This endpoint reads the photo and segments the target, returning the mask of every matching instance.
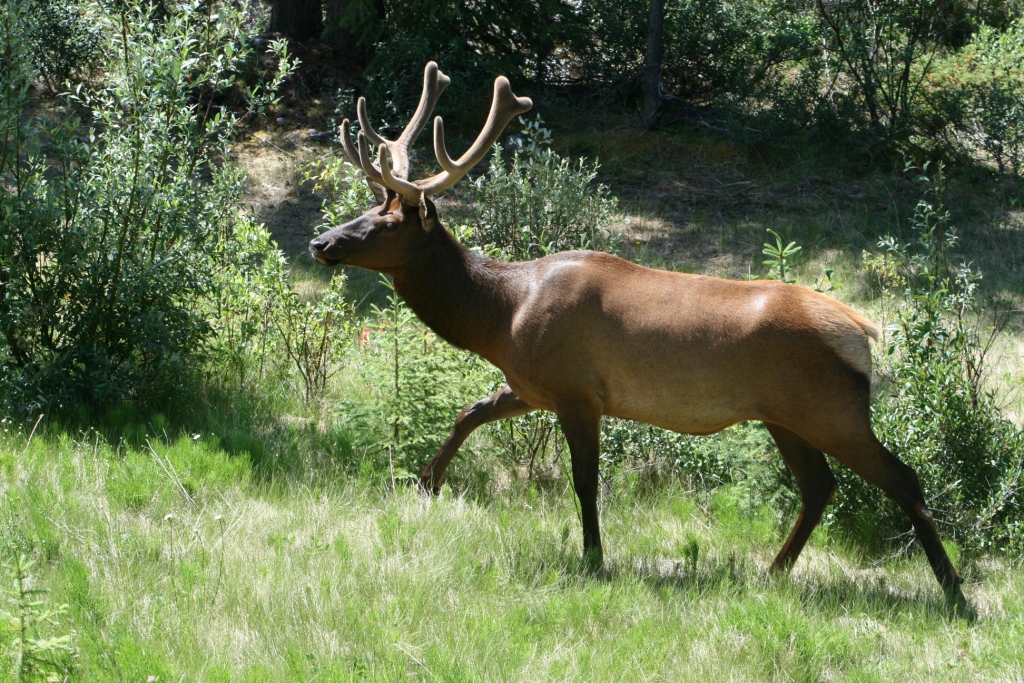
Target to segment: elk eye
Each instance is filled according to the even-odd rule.
[[[384,224],[384,229],[389,231],[393,231],[394,230],[398,227],[398,223],[392,222],[388,222]]]

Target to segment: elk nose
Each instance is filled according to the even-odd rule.
[[[318,237],[310,242],[310,247],[311,251],[318,252],[322,252],[330,245],[330,240],[326,238],[322,237]]]

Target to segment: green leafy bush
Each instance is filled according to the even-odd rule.
[[[688,3],[667,3],[664,71],[665,87],[674,94],[692,101],[696,99],[716,102],[771,98],[784,81],[792,78],[794,69],[820,45],[813,16],[809,13],[796,11],[790,3],[771,0],[737,3],[720,0],[695,0]]]
[[[937,125],[948,137],[947,146],[970,157],[980,154],[987,161],[994,163],[1000,172],[1010,172],[1018,176],[1024,166],[1024,73],[1024,24],[1019,19],[1002,31],[984,25],[962,51],[945,57],[936,68],[936,117],[941,125]]]
[[[318,230],[325,231],[345,223],[362,214],[372,206],[376,205],[376,201],[365,179],[365,174],[342,157],[330,155],[310,163],[302,172],[302,179],[314,193],[323,196],[322,205],[323,221]]]
[[[995,397],[985,389],[985,354],[995,330],[980,330],[983,310],[975,287],[980,274],[953,260],[958,237],[942,204],[942,166],[930,182],[928,196],[919,202],[915,216],[916,243],[903,244],[890,237],[879,243],[884,256],[867,259],[867,267],[878,269],[881,281],[903,287],[902,301],[885,294],[894,318],[885,346],[881,372],[888,382],[874,409],[874,424],[877,434],[893,453],[918,471],[929,502],[946,534],[969,550],[1024,549],[1024,531],[1021,520],[1024,509],[1024,434],[1000,413]],[[909,528],[904,515],[876,489],[839,467],[840,492],[829,516],[846,525],[870,527],[872,534],[896,536]]]
[[[504,73],[517,85],[526,78],[539,86],[552,82],[565,82],[574,76],[567,63],[566,44],[585,44],[594,13],[593,8],[557,1],[496,0],[484,3],[448,2],[414,0],[398,3],[380,3],[369,0],[355,0],[343,4],[338,17],[341,24],[358,36],[361,46],[372,46],[365,71],[366,95],[374,115],[392,123],[408,120],[419,98],[422,65],[433,58],[452,79],[448,92],[438,103],[438,113],[447,116],[465,116],[464,103],[471,100],[470,94],[489,87],[496,74]],[[638,7],[636,0],[628,0],[625,4]]]
[[[76,0],[29,0],[25,8],[27,15],[27,37],[33,49],[34,62],[50,89],[57,91],[69,78],[87,75],[92,69],[93,63],[100,53],[100,31],[83,10],[83,6]]]
[[[353,327],[351,304],[344,299],[346,277],[337,274],[330,281],[324,292],[313,300],[303,300],[296,291],[287,291],[282,298],[282,305],[275,322],[281,347],[297,373],[306,403],[312,404],[322,400],[327,392],[328,380],[340,371],[345,361],[344,353]]]
[[[235,68],[245,60],[247,39],[242,30],[243,14],[229,3],[177,6],[157,23],[146,5],[106,13],[103,5],[93,5],[102,29],[101,55],[107,69],[100,79],[68,96],[64,109],[51,119],[31,116],[30,88],[34,76],[24,3],[12,2],[3,16],[0,133],[4,141],[0,165],[0,363],[10,410],[40,411],[73,399],[103,402],[159,395],[177,384],[201,354],[212,330],[208,320],[220,272],[235,268],[234,225],[243,175],[228,163],[227,141],[237,118],[212,105],[212,95],[235,87]],[[269,88],[259,85],[249,91],[250,99],[261,102]],[[84,108],[90,113],[88,125],[74,115]]]
[[[556,252],[574,249],[615,249],[615,238],[606,230],[618,203],[606,186],[594,183],[598,165],[561,157],[550,148],[550,133],[539,118],[525,124],[510,164],[506,164],[500,146],[495,147],[488,172],[476,181],[469,203],[471,212],[468,239],[471,245],[479,247],[491,255],[510,260],[528,260]]]
[[[940,44],[933,27],[940,3],[936,0],[870,2],[866,0],[834,0],[815,4],[825,39],[823,45],[832,69],[849,79],[849,87],[837,89],[836,96],[852,98],[858,117],[848,123],[864,126],[878,140],[906,140],[915,129],[926,78]]]
[[[277,339],[275,334],[285,292],[289,290],[286,260],[264,227],[245,217],[238,217],[232,227],[232,239],[218,244],[215,248],[232,252],[217,257],[233,263],[233,267],[217,270],[213,275],[216,295],[210,320],[213,333],[208,343],[213,361],[209,364],[215,383],[237,390],[251,388],[251,383],[266,380],[275,369]]]
[[[401,478],[415,476],[440,447],[450,432],[456,416],[462,408],[496,390],[500,381],[497,371],[473,354],[450,346],[425,327],[398,296],[387,279],[381,279],[391,290],[386,309],[374,308],[372,322],[368,321],[361,331],[352,362],[359,366],[360,382],[366,390],[362,396],[346,397],[341,408],[345,421],[369,441],[363,444],[368,450],[365,467],[378,473],[390,471]]]

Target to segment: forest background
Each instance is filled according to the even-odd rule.
[[[1024,417],[1024,213],[1024,25],[1017,2],[951,0],[418,2],[281,0],[267,4],[114,0],[5,0],[0,22],[0,467],[4,674],[16,680],[494,680],[766,680],[1022,680]],[[897,506],[835,463],[840,492],[791,576],[764,574],[800,506],[795,484],[762,426],[747,423],[701,439],[611,419],[602,426],[602,511],[608,566],[596,575],[584,566],[564,443],[553,417],[540,413],[482,428],[462,449],[440,499],[425,497],[411,485],[463,407],[502,386],[500,372],[433,337],[379,276],[318,268],[305,252],[308,239],[370,207],[367,187],[339,153],[336,128],[364,95],[378,131],[400,131],[418,99],[424,63],[433,58],[453,80],[438,106],[453,148],[470,142],[483,121],[494,76],[503,73],[536,104],[478,169],[441,199],[441,221],[469,247],[511,261],[579,247],[604,249],[649,266],[735,278],[772,278],[818,289],[856,306],[886,329],[875,350],[874,425],[887,447],[917,469],[952,556],[967,578],[968,614],[945,603]],[[426,140],[414,156],[414,173],[433,173],[433,155]]]

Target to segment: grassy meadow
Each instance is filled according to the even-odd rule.
[[[641,129],[639,76],[650,3],[322,3],[335,41],[359,23],[357,51],[283,36],[273,25],[293,2],[5,0],[0,16],[0,556],[0,682],[113,683],[404,681],[982,681],[1024,683],[1024,39],[1019,3],[669,3],[662,117]],[[451,151],[469,148],[483,123],[491,79],[504,72],[534,110],[511,124],[486,161],[435,200],[441,221],[465,246],[504,260],[525,260],[568,249],[599,248],[656,268],[736,279],[775,279],[824,292],[859,309],[884,331],[875,353],[873,427],[889,449],[916,469],[950,556],[965,578],[966,608],[945,599],[902,513],[878,491],[833,462],[840,489],[791,573],[767,572],[799,513],[799,490],[763,425],[744,423],[708,437],[691,437],[611,418],[602,425],[600,510],[606,563],[599,571],[581,559],[581,528],[567,448],[553,415],[533,414],[481,428],[461,447],[439,496],[424,495],[413,484],[463,408],[503,387],[502,373],[424,328],[385,277],[353,268],[322,269],[309,257],[309,239],[370,209],[370,190],[342,154],[333,132],[363,94],[376,130],[397,136],[429,58],[453,76],[441,106]],[[437,171],[427,135],[411,153],[411,180]],[[879,96],[903,103],[878,119]],[[843,34],[874,36],[870,52]]]
[[[36,562],[26,580],[36,607],[19,607],[13,567],[4,574],[8,619],[48,613],[31,628],[38,640],[66,638],[42,653],[48,662],[23,680],[146,681],[1024,681],[1024,573],[1017,557],[1000,553],[951,553],[966,577],[967,615],[948,606],[912,537],[880,538],[871,528],[854,535],[829,522],[817,530],[791,574],[770,577],[766,570],[796,518],[796,499],[751,494],[751,483],[697,486],[652,455],[607,468],[602,497],[606,568],[594,574],[581,561],[579,519],[559,436],[546,443],[528,474],[518,427],[481,429],[464,448],[439,499],[420,494],[385,452],[373,447],[372,416],[352,422],[351,404],[387,405],[390,339],[371,305],[387,305],[387,291],[374,276],[348,271],[347,295],[356,321],[322,402],[306,404],[295,375],[271,375],[232,394],[215,368],[205,389],[184,387],[169,415],[126,406],[110,411],[71,410],[68,416],[4,422],[0,443],[0,543]],[[611,135],[590,151],[612,161],[601,177],[623,201],[615,222],[624,255],[652,265],[733,277],[763,273],[761,249],[770,227],[805,247],[797,272],[805,285],[834,267],[837,295],[886,324],[892,314],[860,267],[861,253],[889,231],[905,236],[917,188],[898,174],[827,169],[816,162],[761,162],[735,148],[669,132],[634,148]],[[311,266],[302,250],[318,224],[321,197],[302,184],[302,168],[320,152],[292,135],[238,146],[241,161],[250,168],[249,197],[287,256],[299,296],[315,302],[332,273]],[[1021,218],[1009,202],[985,207],[970,177],[951,184],[965,257],[985,265],[985,292],[1020,301]],[[484,396],[499,378],[480,363],[449,353],[426,380],[457,387],[442,399],[433,428],[442,435],[464,402]],[[1021,414],[1021,332],[1014,318],[989,355],[989,382],[1008,416]],[[787,477],[765,433],[739,427],[715,437],[712,461],[736,457],[739,468],[766,462]],[[412,369],[443,352],[413,331]],[[458,194],[442,207],[457,223],[463,209]],[[589,145],[566,133],[567,147]]]
[[[410,487],[357,478],[299,484],[258,480],[245,456],[228,454],[205,437],[152,438],[144,446],[113,445],[93,431],[74,434],[40,427],[32,439],[12,428],[0,441],[3,541],[41,558],[31,585],[49,589],[40,599],[67,609],[39,635],[73,634],[74,652],[62,655],[73,680],[92,681],[506,681],[567,680],[592,681],[1019,681],[1024,679],[1024,572],[1006,559],[982,558],[969,565],[966,592],[976,614],[956,615],[947,606],[921,554],[867,557],[863,547],[817,532],[791,576],[768,576],[765,570],[786,532],[775,509],[743,510],[727,492],[700,494],[671,484],[646,493],[606,491],[602,512],[607,548],[606,568],[595,575],[579,562],[579,525],[567,482],[544,489],[509,480],[494,496],[469,496],[447,489],[435,500]]]
[[[607,565],[595,574],[581,562],[579,520],[559,437],[546,444],[530,477],[512,429],[483,428],[464,448],[439,499],[421,495],[371,442],[343,406],[387,394],[390,361],[379,355],[391,342],[378,324],[364,350],[374,305],[387,305],[387,291],[376,278],[350,270],[347,289],[357,323],[322,403],[305,404],[295,376],[271,376],[232,395],[184,387],[170,418],[131,407],[4,423],[0,443],[0,543],[35,560],[26,582],[36,607],[19,607],[12,566],[4,575],[8,619],[49,613],[31,628],[38,642],[66,638],[42,653],[48,663],[22,680],[161,682],[196,681],[1024,681],[1024,575],[1019,558],[998,553],[952,554],[965,576],[969,614],[949,607],[912,537],[880,538],[871,528],[853,535],[830,523],[818,529],[790,575],[769,576],[766,570],[796,518],[796,498],[758,498],[746,485],[696,486],[652,455],[635,467],[609,467],[601,501]],[[727,145],[700,146],[699,136],[664,133],[639,158],[616,162],[615,135],[593,151],[613,161],[603,176],[624,203],[615,223],[626,256],[653,265],[733,277],[763,272],[761,251],[769,226],[805,247],[797,273],[807,285],[831,266],[842,288],[832,292],[886,324],[891,314],[859,267],[862,252],[888,232],[904,235],[917,188],[897,174],[868,174],[756,162]],[[258,142],[238,147],[250,169],[250,198],[286,253],[299,296],[316,301],[331,273],[311,267],[301,250],[318,223],[320,196],[303,187],[300,170],[319,152],[295,138],[279,138],[262,159]],[[1020,300],[1021,218],[1009,203],[974,213],[976,183],[968,179],[952,184],[966,258],[985,264],[987,293]],[[486,394],[497,377],[477,362],[452,354],[426,379],[458,386],[441,404],[435,427],[442,434],[463,403]],[[1021,414],[1020,331],[1015,318],[990,353],[989,381],[1007,415]],[[742,467],[765,460],[785,472],[766,435],[743,428],[717,436],[717,459],[736,457]],[[439,351],[414,334],[425,355],[406,360],[413,368]],[[443,208],[457,221],[462,209],[458,195]],[[267,197],[266,188],[293,188],[289,194]],[[679,150],[689,150],[692,168],[683,168]],[[672,192],[688,192],[683,203],[670,201]],[[18,655],[7,638],[8,662]]]

